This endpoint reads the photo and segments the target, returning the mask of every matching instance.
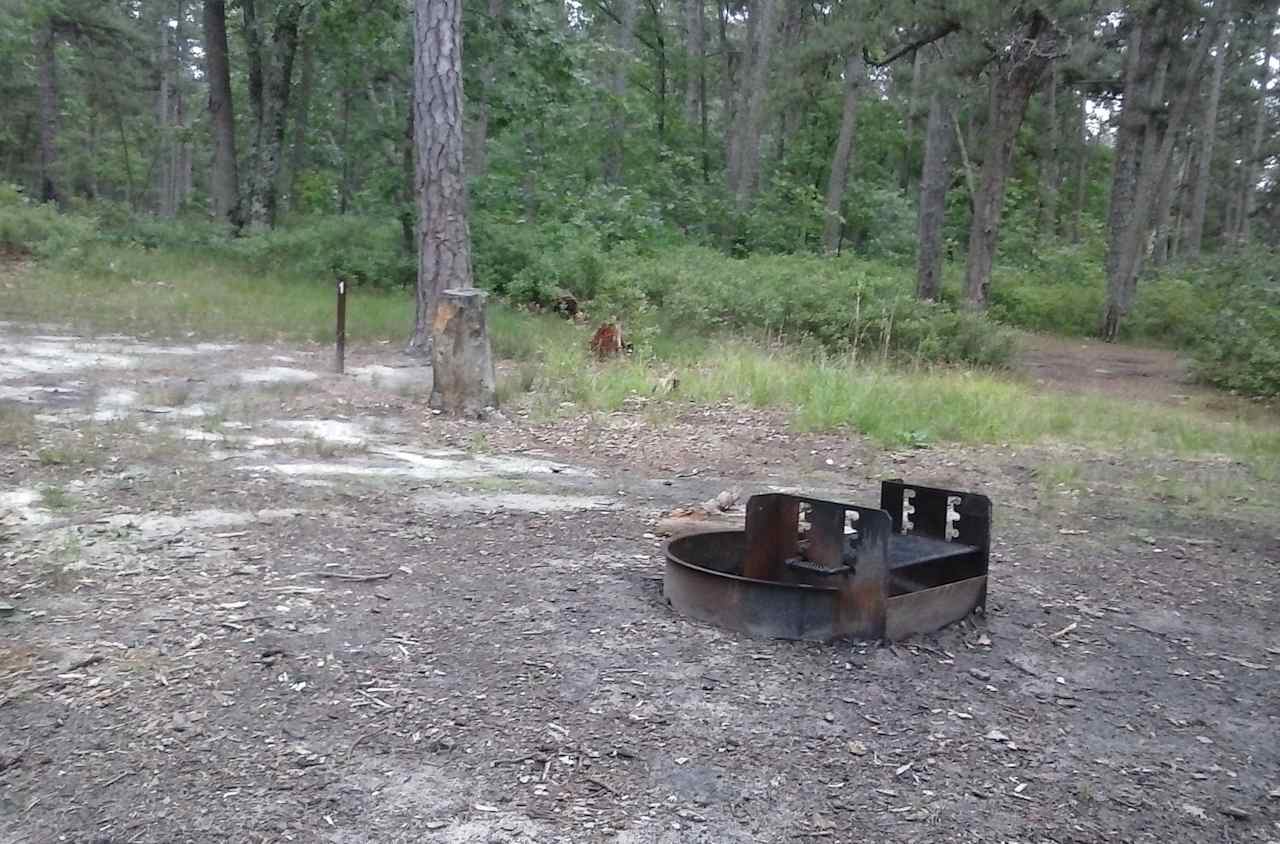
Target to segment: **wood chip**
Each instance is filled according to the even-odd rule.
[[[1065,627],[1048,636],[1052,640],[1056,640],[1079,628],[1077,622],[1072,622]]]

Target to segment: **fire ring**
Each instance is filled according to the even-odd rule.
[[[895,480],[882,483],[880,509],[785,494],[758,494],[747,501],[745,530],[697,533],[673,539],[665,545],[664,597],[677,613],[758,637],[821,641],[845,637],[894,640],[939,629],[985,608],[990,545],[991,501],[984,495],[911,485]]]

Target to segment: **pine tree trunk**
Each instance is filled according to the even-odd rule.
[[[468,174],[475,178],[482,178],[488,171],[487,147],[489,130],[490,103],[495,99],[498,76],[498,55],[491,55],[485,63],[481,73],[482,85],[480,96],[473,99],[475,113],[473,132],[474,143],[468,146]],[[488,0],[487,9],[488,18],[487,25],[493,32],[501,32],[505,15],[505,0]]]
[[[461,0],[416,0],[414,67],[414,123],[416,155],[416,192],[418,204],[418,265],[415,330],[408,349],[419,354],[429,353],[439,296],[446,289],[465,289],[473,287],[464,162]]]
[[[1272,59],[1280,49],[1276,33],[1280,17],[1280,8],[1268,18],[1264,43],[1263,62],[1259,71],[1260,90],[1250,149],[1244,165],[1245,176],[1240,204],[1241,212],[1237,241],[1241,244],[1247,244],[1250,240],[1252,218],[1256,212],[1257,201],[1257,187],[1263,162],[1262,145],[1268,121],[1267,104],[1270,84],[1275,74],[1272,64]]]
[[[615,42],[615,54],[609,88],[611,97],[608,138],[603,164],[603,177],[606,184],[615,185],[622,183],[627,128],[624,101],[627,92],[633,46],[636,11],[635,4],[638,0],[619,0]]]
[[[269,33],[259,14],[258,0],[242,0],[243,17],[249,50],[249,90],[254,120],[252,139],[251,171],[249,181],[248,221],[252,228],[261,230],[274,227],[278,210],[279,172],[282,160],[294,61],[298,44],[300,16],[305,4],[299,0],[284,0],[275,10],[273,25]]]
[[[1008,51],[997,62],[990,100],[985,149],[971,223],[966,272],[967,300],[971,307],[983,309],[987,306],[990,277],[1000,227],[1006,181],[1012,162],[1017,134],[1023,120],[1029,99],[1057,46],[1059,32],[1042,14],[1036,12]]]
[[[686,67],[684,109],[687,126],[696,127],[701,119],[703,90],[705,86],[704,56],[705,52],[705,17],[704,0],[684,0],[686,47]]]
[[[1161,179],[1157,189],[1151,229],[1153,233],[1151,249],[1151,263],[1153,267],[1163,267],[1168,263],[1170,251],[1170,223],[1174,198],[1184,178],[1187,164],[1185,155],[1175,148],[1174,155],[1174,162],[1168,177]]]
[[[40,25],[35,34],[35,51],[39,65],[38,76],[39,98],[39,193],[42,202],[54,202],[61,205],[63,201],[60,184],[60,174],[58,150],[58,140],[60,125],[60,108],[57,75],[56,42],[53,22],[49,20]]]
[[[856,45],[849,51],[844,70],[844,96],[840,128],[831,163],[825,201],[826,216],[823,237],[824,252],[828,255],[834,255],[839,251],[843,222],[841,211],[847,180],[849,166],[853,151],[857,112],[865,70],[860,47]]]
[[[213,152],[210,183],[213,216],[238,228],[241,223],[239,208],[239,180],[234,121],[234,111],[232,107],[225,14],[225,0],[204,0],[205,53],[205,70],[209,86],[208,108],[211,120]]]
[[[1132,305],[1146,237],[1150,230],[1156,195],[1161,180],[1168,179],[1174,144],[1183,128],[1190,103],[1198,88],[1196,83],[1184,85],[1169,108],[1165,131],[1157,144],[1144,155],[1133,198],[1133,207],[1123,228],[1112,230],[1108,253],[1108,287],[1101,334],[1106,341],[1113,341],[1117,338],[1121,322]],[[1212,9],[1199,37],[1192,60],[1186,67],[1184,78],[1197,81],[1211,47],[1216,41],[1225,0],[1219,0]],[[1148,125],[1154,104],[1163,102],[1158,75],[1149,87],[1150,93],[1161,95],[1136,98],[1131,103],[1126,95],[1125,112],[1142,109],[1146,114],[1139,119],[1150,136],[1156,134],[1155,127]],[[1153,67],[1160,67],[1166,46],[1158,50],[1148,50],[1146,54],[1154,59]],[[1163,45],[1171,44],[1171,39],[1160,39]]]
[[[174,144],[173,205],[176,212],[185,205],[192,187],[192,145],[186,131],[188,127],[184,81],[187,77],[187,36],[184,30],[187,12],[185,0],[176,0],[175,54],[176,58],[174,85],[174,124],[178,134]]]
[[[927,301],[937,301],[941,295],[943,260],[943,225],[945,221],[946,196],[950,181],[950,164],[956,136],[952,128],[953,118],[947,95],[935,89],[931,94],[925,132],[925,143],[920,186],[918,221],[918,252],[917,297]]]
[[[1191,202],[1190,220],[1185,243],[1185,254],[1189,260],[1198,260],[1202,248],[1208,196],[1218,115],[1227,51],[1227,42],[1224,37],[1217,46],[1208,100],[1201,121],[1196,171]]]
[[[173,163],[173,134],[171,120],[171,88],[172,54],[170,50],[169,19],[161,12],[156,22],[158,37],[154,64],[158,75],[155,105],[155,119],[157,143],[152,165],[153,181],[153,206],[156,213],[163,218],[173,218],[175,211],[172,204],[173,193],[172,188],[174,172]]]
[[[767,89],[770,56],[775,27],[775,0],[753,0],[748,24],[753,31],[751,51],[744,85],[744,100],[738,118],[729,172],[730,180],[729,185],[738,211],[745,211],[754,195],[759,183],[760,145]]]
[[[287,213],[294,205],[295,199],[306,158],[306,143],[311,100],[314,88],[315,66],[314,33],[307,31],[302,36],[301,74],[295,103],[292,139],[287,157],[282,168],[279,182],[280,202],[283,211]]]
[[[1087,121],[1087,98],[1083,90],[1078,93],[1079,105],[1077,112],[1077,134],[1079,147],[1077,151],[1075,188],[1072,203],[1069,234],[1072,243],[1079,244],[1082,240],[1082,216],[1087,197],[1089,167],[1091,156],[1090,136]]]
[[[1057,90],[1059,83],[1059,78],[1057,62],[1051,61],[1044,102],[1048,124],[1041,144],[1040,177],[1040,231],[1043,238],[1052,237],[1056,229],[1059,182],[1059,119],[1057,101]]]
[[[902,155],[899,164],[899,185],[905,196],[910,196],[912,192],[913,159],[917,141],[917,133],[916,126],[919,109],[920,81],[925,72],[924,53],[918,49],[913,51],[912,74],[905,108],[904,123],[904,141]]]

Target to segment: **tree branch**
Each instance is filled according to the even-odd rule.
[[[865,46],[862,51],[864,61],[869,65],[875,67],[885,67],[903,56],[920,48],[940,40],[950,34],[958,31],[962,28],[959,22],[954,20],[946,20],[938,29],[900,47],[884,59],[878,61],[872,58]]]

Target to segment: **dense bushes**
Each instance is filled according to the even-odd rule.
[[[95,234],[96,222],[92,217],[79,214],[59,214],[53,206],[30,203],[13,187],[0,183],[0,254],[32,255],[39,257],[70,256],[82,251]]]

